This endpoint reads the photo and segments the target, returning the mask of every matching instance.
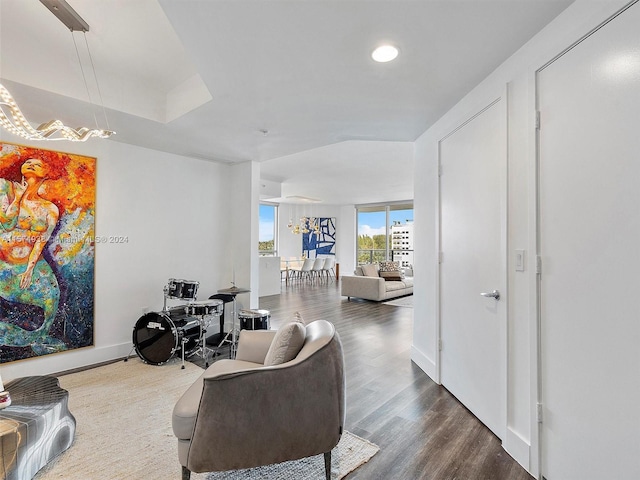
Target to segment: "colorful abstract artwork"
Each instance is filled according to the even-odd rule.
[[[95,158],[4,143],[0,143],[0,363],[4,363],[93,345],[94,318],[95,194]]]
[[[302,245],[303,255],[307,258],[316,258],[317,256],[336,255],[336,218],[315,218],[319,228],[317,232],[307,224],[308,233],[302,233]]]

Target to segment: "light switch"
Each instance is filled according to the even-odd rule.
[[[518,271],[525,271],[525,250],[515,250],[515,270]]]

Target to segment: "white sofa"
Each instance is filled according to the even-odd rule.
[[[374,263],[375,269],[370,266],[365,266],[364,271],[362,266],[356,267],[353,276],[342,276],[340,280],[341,284],[341,296],[347,296],[349,301],[353,297],[376,301],[381,301],[403,296],[413,294],[413,276],[405,276],[400,280],[387,280],[379,275],[381,274]],[[413,274],[410,270],[408,273]]]

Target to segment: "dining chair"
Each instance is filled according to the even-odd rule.
[[[323,264],[322,274],[326,276],[327,280],[333,276],[335,276],[335,267],[336,261],[334,256],[330,256],[326,258],[324,265]]]
[[[299,280],[307,279],[309,280],[311,279],[311,275],[315,260],[307,258],[304,261],[300,269],[295,271],[295,277]]]
[[[325,263],[325,258],[323,257],[317,257],[314,262],[312,267],[311,274],[311,280],[313,280],[317,278],[321,281],[323,267]]]

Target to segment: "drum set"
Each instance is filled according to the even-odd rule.
[[[146,363],[160,365],[168,361],[180,352],[183,370],[185,367],[185,359],[200,353],[208,368],[208,358],[211,351],[206,345],[206,329],[210,326],[212,317],[219,317],[223,314],[224,305],[222,300],[214,299],[198,301],[197,296],[199,282],[171,278],[163,289],[164,297],[163,309],[159,312],[149,312],[140,317],[134,326],[132,335],[133,347],[140,358]],[[167,299],[187,300],[186,304],[167,308]]]

